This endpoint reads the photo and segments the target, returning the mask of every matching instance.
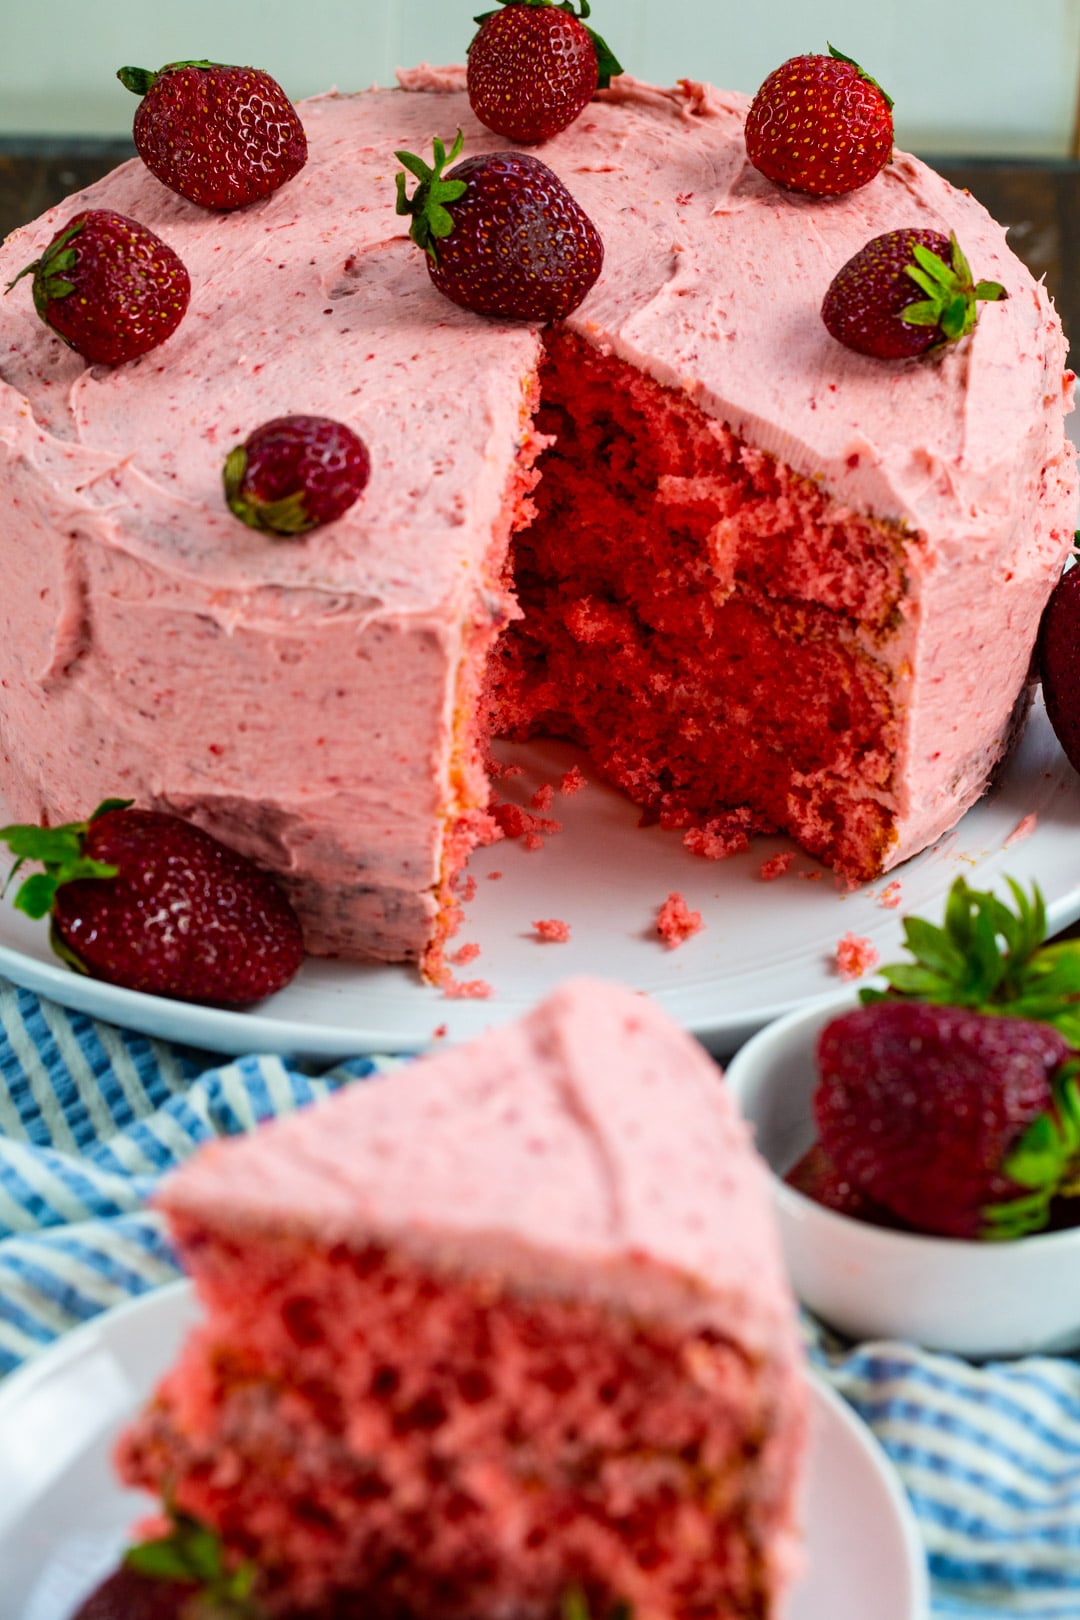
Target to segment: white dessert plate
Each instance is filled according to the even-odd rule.
[[[157,1036],[225,1053],[264,1051],[330,1057],[420,1050],[443,1038],[459,1041],[519,1015],[567,976],[586,973],[615,978],[651,995],[716,1053],[728,1053],[769,1020],[841,989],[834,953],[844,934],[869,939],[883,961],[896,958],[902,941],[901,910],[940,916],[947,890],[958,873],[986,888],[1010,874],[1026,884],[1037,879],[1046,897],[1054,930],[1080,917],[1080,780],[1061,752],[1038,702],[1018,748],[995,788],[942,841],[885,878],[850,893],[802,853],[782,878],[765,883],[759,873],[766,858],[791,846],[783,839],[756,839],[748,852],[714,863],[690,854],[678,833],[640,825],[640,812],[620,794],[593,780],[588,761],[568,744],[537,742],[499,750],[523,772],[498,784],[502,796],[527,807],[534,792],[579,763],[589,785],[571,797],[556,791],[550,813],[564,828],[534,852],[510,840],[476,852],[468,865],[476,893],[464,905],[464,923],[450,950],[479,945],[478,957],[453,969],[459,981],[487,980],[490,999],[449,999],[406,966],[366,967],[309,959],[289,988],[250,1011],[234,1012],[183,1004],[111,987],[72,973],[51,956],[45,923],[32,923],[6,901],[0,904],[0,973],[71,1008]],[[704,929],[676,949],[666,949],[656,933],[657,912],[673,890],[701,915]],[[554,918],[570,926],[567,943],[544,943],[535,935],[534,922]],[[900,910],[882,904],[888,884],[899,884]]]
[[[76,1605],[114,1566],[134,1522],[147,1513],[149,1498],[122,1489],[113,1476],[109,1457],[116,1434],[144,1402],[176,1354],[184,1331],[198,1316],[191,1286],[183,1281],[102,1315],[62,1340],[0,1386],[0,1565],[3,1620],[68,1620]],[[924,1557],[911,1511],[888,1462],[868,1430],[829,1389],[812,1376],[812,1432],[806,1506],[807,1568],[792,1599],[787,1620],[924,1620],[928,1604]]]

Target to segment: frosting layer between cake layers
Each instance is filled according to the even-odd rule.
[[[235,214],[209,215],[171,193],[135,161],[11,237],[0,252],[0,280],[10,280],[79,206],[108,206],[141,220],[179,251],[193,279],[192,307],[176,335],[157,351],[115,371],[88,366],[41,327],[27,294],[6,300],[0,352],[0,489],[9,513],[0,536],[0,766],[7,811],[22,818],[82,816],[103,796],[122,793],[190,815],[283,874],[299,906],[310,949],[397,960],[423,951],[439,910],[446,849],[467,847],[487,796],[466,713],[488,647],[515,609],[500,572],[510,528],[526,521],[530,428],[543,336],[525,325],[477,318],[442,299],[394,212],[395,148],[429,151],[431,136],[464,128],[466,154],[506,145],[475,123],[462,90],[463,70],[416,69],[397,89],[303,103],[309,165],[271,199]],[[922,848],[975,801],[1004,748],[1043,604],[1070,546],[1076,503],[1075,461],[1062,425],[1072,383],[1053,307],[979,204],[903,153],[863,191],[826,203],[778,191],[747,165],[742,136],[746,99],[689,83],[668,91],[622,79],[541,152],[600,227],[607,253],[603,276],[567,325],[582,338],[688,395],[707,415],[824,488],[838,506],[885,520],[905,536],[906,593],[894,636],[875,640],[871,655],[890,670],[900,743],[887,801],[895,833],[886,866]],[[978,275],[1004,282],[1009,301],[984,308],[971,339],[931,360],[888,367],[845,351],[827,335],[817,312],[832,274],[868,237],[901,224],[956,231]],[[278,542],[242,527],[222,505],[219,470],[226,451],[262,420],[295,410],[345,419],[369,444],[374,474],[364,498],[340,521],[297,542]]]

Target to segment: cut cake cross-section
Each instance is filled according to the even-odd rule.
[[[451,1620],[554,1620],[575,1590],[598,1618],[627,1603],[638,1620],[772,1620],[797,1564],[797,1486],[805,1440],[805,1399],[794,1313],[770,1216],[765,1173],[710,1059],[648,1000],[604,981],[571,980],[522,1020],[238,1140],[209,1147],[166,1183],[159,1200],[207,1313],[118,1451],[122,1475],[220,1534],[227,1553],[256,1565],[258,1599],[268,1616],[365,1614]]]

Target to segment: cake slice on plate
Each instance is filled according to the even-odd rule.
[[[764,1173],[711,1060],[648,1000],[604,981],[572,980],[521,1020],[248,1136],[208,1147],[166,1183],[159,1200],[207,1314],[118,1450],[122,1475],[221,1535],[226,1555],[256,1566],[255,1598],[269,1616],[380,1615],[554,1620],[577,1593],[597,1618],[628,1604],[637,1620],[709,1615],[714,1620],[772,1618],[797,1562],[796,1493],[805,1438],[805,1405],[794,1313],[772,1226]]]

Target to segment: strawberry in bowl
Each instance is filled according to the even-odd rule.
[[[800,1298],[825,1321],[856,1338],[900,1338],[973,1357],[1052,1352],[1080,1346],[1080,1297],[1071,1283],[1080,1262],[1080,941],[1045,944],[1046,915],[1040,896],[1009,882],[1009,902],[956,880],[940,926],[914,916],[904,921],[910,959],[882,969],[885,986],[795,1012],[760,1033],[733,1059],[726,1076],[774,1174],[773,1189],[789,1271]]]

